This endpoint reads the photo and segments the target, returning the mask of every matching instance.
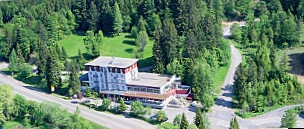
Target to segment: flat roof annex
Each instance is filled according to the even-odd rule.
[[[97,58],[91,62],[85,64],[85,65],[92,66],[109,67],[122,68],[126,68],[131,66],[140,60],[138,59],[123,58],[117,57],[105,57],[101,56]]]
[[[157,87],[161,87],[165,85],[170,82],[170,78],[171,79],[173,75],[159,74],[149,73],[143,72],[139,72],[138,74],[138,78],[136,79],[132,79],[131,81],[127,82],[127,85],[144,86]]]

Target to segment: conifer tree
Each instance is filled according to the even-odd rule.
[[[5,123],[7,119],[3,113],[4,113],[4,109],[2,105],[4,104],[0,103],[0,125],[3,125]],[[1,21],[0,20],[0,22],[1,22]]]
[[[186,2],[188,1],[182,0],[171,0],[170,3],[169,7],[173,14],[174,22],[175,26],[177,31],[180,36],[184,35],[187,28],[187,17]]]
[[[153,72],[156,73],[164,73],[165,71],[165,65],[163,60],[164,60],[162,48],[162,42],[160,40],[160,35],[162,30],[161,29],[161,22],[159,22],[158,26],[157,26],[155,38],[155,42],[153,46]]]
[[[286,52],[284,52],[283,56],[279,63],[279,66],[282,73],[286,73],[290,71],[291,69],[291,67],[289,65],[289,60],[288,56]]]
[[[229,129],[239,129],[239,127],[236,117],[233,117],[235,118],[231,118],[233,119],[231,120]]]
[[[76,62],[74,62],[71,66],[70,71],[69,84],[68,86],[72,93],[73,94],[78,94],[76,93],[80,92],[81,87],[79,79],[77,75],[77,72],[75,66]]]
[[[62,45],[61,52],[61,60],[64,61],[67,59],[67,54],[64,47]]]
[[[195,119],[195,122],[194,122],[197,128],[200,129],[204,129],[205,128],[205,124],[204,121],[201,111],[202,110],[198,107],[197,107]]]
[[[85,91],[85,96],[87,97],[91,97],[91,92],[89,87],[87,85]]]
[[[114,22],[113,16],[112,18],[113,13],[109,0],[103,0],[101,8],[102,15],[101,13],[102,25],[102,30],[106,33],[114,32],[113,31],[113,20]]]
[[[59,80],[61,79],[60,75],[61,75],[58,64],[58,61],[55,56],[56,54],[55,55],[55,51],[52,47],[47,54],[46,67],[45,73],[46,75],[47,85],[50,90],[52,85],[53,86],[56,88],[61,88],[58,86],[60,82]]]
[[[139,32],[141,31],[145,31],[146,33],[147,29],[146,28],[147,24],[143,17],[141,16],[140,16],[137,27]]]
[[[181,123],[179,129],[187,129],[189,125],[189,124],[185,115],[185,113],[183,113],[182,116]]]
[[[13,72],[17,72],[19,68],[18,69],[19,65],[19,60],[15,51],[15,49],[13,49],[10,55],[9,60],[9,70]]]
[[[81,51],[81,49],[78,49],[78,53],[77,64],[78,64],[80,68],[80,72],[81,71],[85,69],[84,62],[85,64],[85,60]]]
[[[94,32],[97,32],[98,28],[98,26],[100,14],[97,8],[95,3],[93,2],[91,2],[91,6],[89,12],[88,10],[89,14],[88,12],[89,17],[87,21],[89,24],[89,26],[88,24],[90,30]]]
[[[163,61],[165,62],[165,66],[170,63],[175,59],[178,57],[179,53],[179,44],[177,32],[175,28],[174,24],[172,20],[167,18],[168,19],[164,19],[162,26],[162,30],[160,33],[160,42],[162,43],[161,47],[164,55],[164,59]]]
[[[120,104],[119,108],[120,112],[124,112],[126,109],[126,104],[124,102],[123,98],[120,98]]]
[[[286,112],[286,113],[281,120],[281,128],[293,128],[296,124],[297,119],[296,118],[296,113],[294,111],[290,110]]]
[[[117,3],[118,2],[115,2],[114,7],[113,11],[114,9],[113,15],[114,19],[113,24],[113,28],[114,32],[118,35],[122,32],[122,28],[123,22],[119,7]]]
[[[146,45],[149,40],[147,33],[144,31],[140,31],[137,35],[137,37],[135,41],[135,43],[137,46],[140,52],[143,52]]]

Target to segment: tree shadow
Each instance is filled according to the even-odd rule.
[[[128,40],[124,40],[122,43],[130,45],[135,45],[135,41]]]
[[[131,48],[123,50],[127,52],[129,53],[132,53],[133,51],[133,49]]]
[[[290,73],[300,75],[304,75],[304,69],[303,71],[304,65],[304,53],[295,53],[297,54],[293,54],[289,55],[290,60],[289,62],[291,67],[292,67],[290,71]]]
[[[86,36],[86,31],[78,30],[73,33],[74,34],[78,36]]]
[[[149,58],[142,59],[141,58],[138,62],[139,69],[140,68],[151,66],[153,65],[153,57],[147,57]]]

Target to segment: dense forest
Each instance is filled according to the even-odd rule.
[[[247,16],[246,18],[247,22],[245,27],[239,27],[237,24],[233,25],[231,29],[232,33],[232,39],[242,45],[242,48],[249,52],[245,56],[245,60],[242,64],[238,66],[236,73],[234,85],[234,95],[238,103],[238,107],[244,109],[244,111],[261,112],[265,111],[264,107],[279,105],[299,103],[303,103],[303,87],[301,83],[300,84],[296,75],[292,77],[287,73],[290,71],[289,60],[286,52],[282,58],[278,59],[275,54],[278,49],[294,48],[302,45],[304,33],[303,22],[302,15],[303,17],[303,6],[304,2],[296,1],[285,1],[281,3],[277,0],[270,1],[266,1],[266,5],[263,5],[259,12],[265,12],[260,15],[259,20],[255,20],[256,13]]]
[[[235,25],[232,30],[234,39],[245,46],[256,47],[257,51],[252,56],[252,66],[258,72],[263,74],[252,77],[251,87],[257,87],[264,84],[255,95],[266,96],[266,90],[260,90],[276,81],[280,81],[280,85],[293,83],[295,88],[298,83],[287,78],[283,78],[281,69],[274,63],[272,48],[282,48],[286,46],[295,46],[300,44],[302,35],[302,22],[301,18],[304,14],[304,2],[299,0],[267,0],[257,2],[253,0],[102,0],[13,0],[1,2],[0,7],[0,26],[1,30],[0,45],[0,57],[10,60],[10,71],[27,76],[31,68],[28,63],[32,57],[36,58],[34,63],[38,68],[38,73],[42,79],[46,78],[48,87],[54,86],[59,90],[62,86],[62,80],[59,73],[64,70],[70,71],[69,90],[70,96],[80,91],[80,84],[77,78],[77,72],[83,70],[86,61],[79,49],[79,56],[71,61],[67,57],[65,49],[59,45],[61,39],[78,31],[86,31],[87,37],[83,40],[91,60],[100,55],[101,45],[104,36],[118,36],[123,32],[130,33],[130,37],[135,38],[139,59],[148,39],[154,39],[153,54],[153,72],[158,73],[176,74],[181,77],[184,84],[191,85],[194,94],[194,98],[201,101],[206,110],[214,104],[212,93],[214,89],[212,76],[218,67],[228,65],[230,61],[230,43],[223,40],[222,27],[222,21],[247,20],[247,25],[243,29]],[[244,93],[235,88],[236,96],[243,96],[238,93]],[[240,71],[239,73],[247,77],[246,72]],[[261,18],[257,23],[254,18]],[[249,79],[245,79],[247,87]],[[242,70],[247,70],[246,65]],[[246,101],[241,101],[241,106]],[[238,85],[234,87],[244,87]],[[276,89],[272,86],[272,90]]]

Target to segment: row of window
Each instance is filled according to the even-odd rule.
[[[161,91],[158,89],[144,88],[132,87],[128,87],[128,91],[132,91],[141,92],[156,93],[159,93]]]

